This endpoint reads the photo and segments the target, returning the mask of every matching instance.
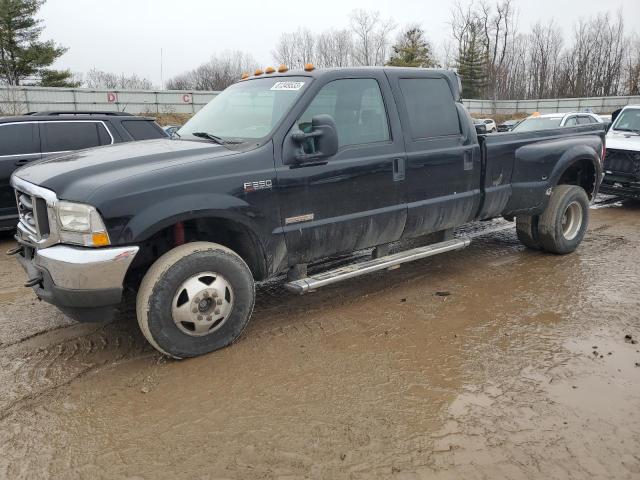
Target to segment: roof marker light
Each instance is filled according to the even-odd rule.
[[[277,71],[280,73],[284,73],[288,71],[289,70],[287,66],[283,64],[282,64],[278,67]]]
[[[255,76],[258,76],[263,74],[264,72],[260,69],[256,69],[254,73]]]
[[[315,68],[313,64],[309,63],[308,63],[304,65],[304,70],[307,71],[313,71]]]
[[[241,80],[242,78],[243,80],[249,77],[249,74],[247,72],[243,72],[241,76]]]
[[[275,69],[272,67],[270,66],[265,68],[265,72],[266,74],[270,74],[275,72]]]

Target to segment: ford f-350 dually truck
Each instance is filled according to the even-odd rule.
[[[37,296],[80,320],[105,319],[122,302],[123,290],[136,292],[137,319],[143,334],[157,350],[175,358],[192,357],[224,347],[237,339],[250,320],[255,298],[254,282],[288,274],[286,288],[300,294],[343,279],[467,246],[469,238],[452,238],[451,229],[472,221],[503,217],[515,220],[518,237],[527,247],[557,254],[573,252],[587,230],[589,201],[596,195],[601,180],[605,134],[602,124],[520,133],[480,136],[462,102],[458,74],[444,70],[384,67],[288,71],[285,66],[245,77],[219,94],[179,130],[175,138],[144,141],[78,151],[21,168],[12,176],[19,212],[18,247],[9,252],[19,259]],[[306,267],[310,263],[374,247],[372,259],[309,276]],[[430,233],[439,241],[389,255],[386,246],[399,240],[422,238]]]

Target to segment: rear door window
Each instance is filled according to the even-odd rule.
[[[37,125],[34,123],[19,123],[15,124],[0,124],[0,156],[13,155],[23,155],[39,153],[40,147],[38,138]]]
[[[452,92],[446,80],[442,78],[423,78],[421,79],[400,79],[399,83],[408,117],[410,123],[409,127],[413,140],[455,135],[461,135],[459,119]]]
[[[578,119],[578,124],[582,125],[595,123],[595,121],[592,117],[588,116],[584,115],[586,116],[579,116]]]
[[[101,139],[100,128],[104,129],[104,126],[97,122],[89,121],[54,121],[52,122],[41,122],[40,127],[42,138],[42,143],[43,153],[59,152],[77,150],[94,147],[98,146],[102,144]]]
[[[142,140],[162,138],[167,136],[163,130],[152,121],[142,120],[128,120],[122,121],[122,125],[127,132],[131,135],[134,140]]]

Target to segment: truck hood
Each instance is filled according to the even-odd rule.
[[[640,135],[630,132],[625,132],[612,130],[608,132],[606,139],[606,147],[612,149],[634,151],[640,151]]]
[[[226,156],[238,153],[216,144],[207,142],[166,139],[156,139],[143,141],[123,143],[79,151],[38,161],[17,170],[14,175],[26,181],[54,191],[59,198],[68,200],[87,198],[99,187],[128,178],[160,169],[199,160]]]

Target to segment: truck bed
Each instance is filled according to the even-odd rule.
[[[544,202],[540,203],[555,173],[564,170],[563,157],[589,147],[599,152],[603,149],[605,138],[605,124],[592,124],[579,126],[526,132],[513,132],[479,135],[479,139],[482,149],[482,174],[481,187],[483,191],[483,199],[479,219],[497,216],[496,212],[507,216],[522,213],[536,213],[544,207]]]

